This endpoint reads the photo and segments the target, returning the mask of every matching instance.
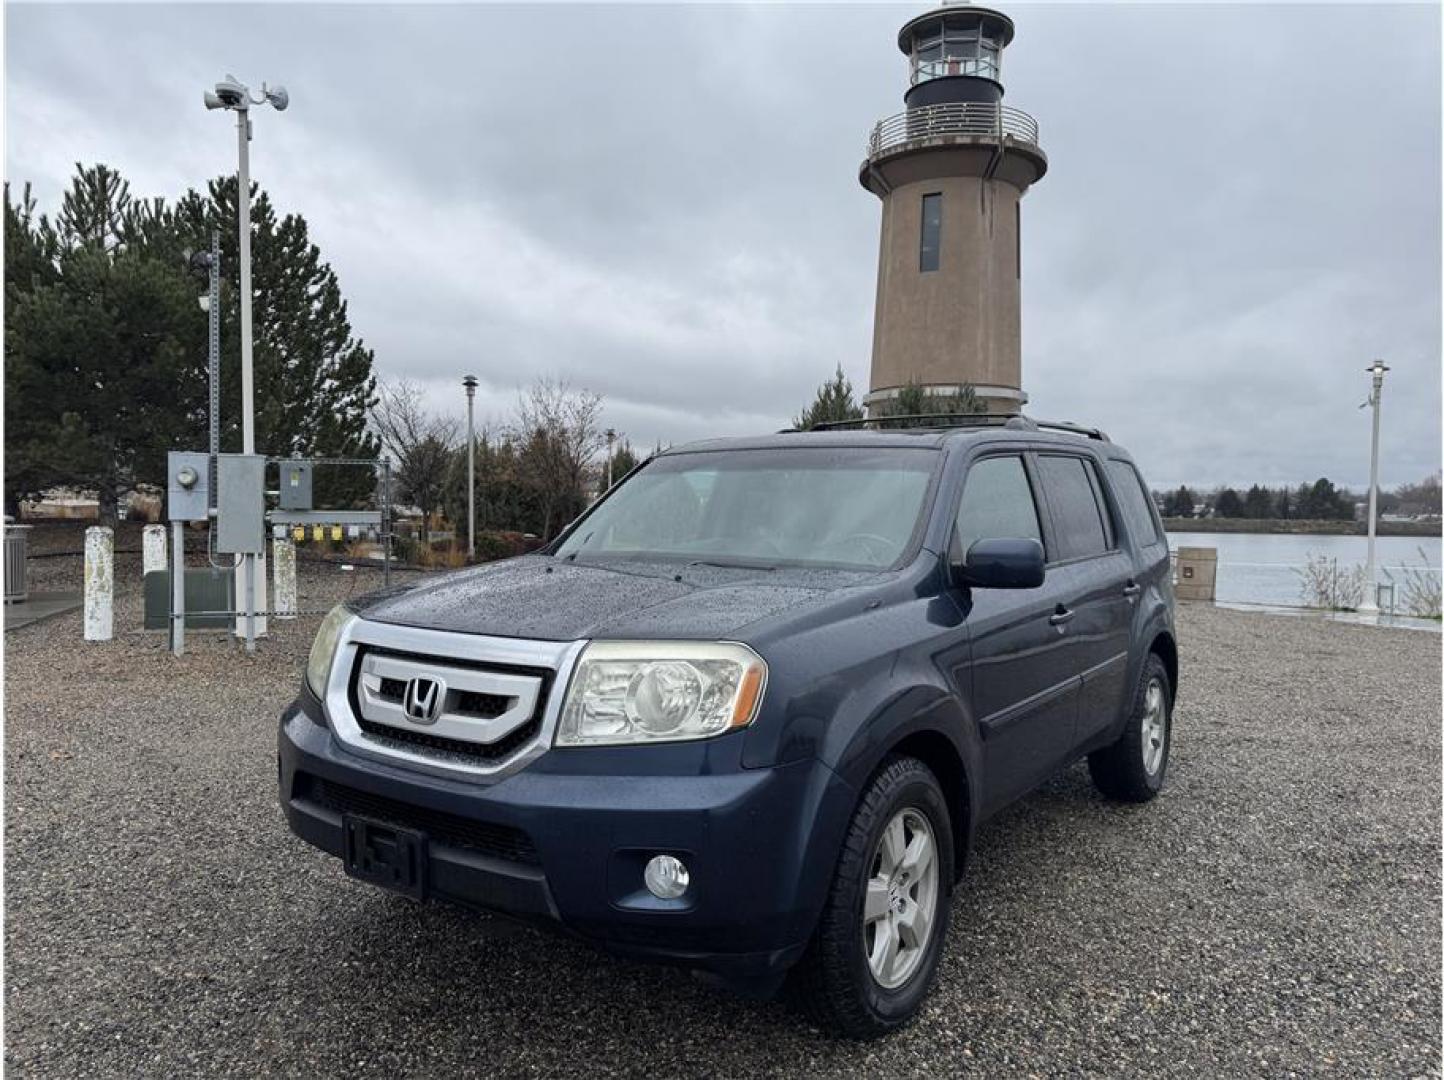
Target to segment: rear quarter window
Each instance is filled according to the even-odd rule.
[[[1128,530],[1139,546],[1144,547],[1161,542],[1162,537],[1151,499],[1139,473],[1131,463],[1116,459],[1107,461],[1106,469],[1113,491]]]

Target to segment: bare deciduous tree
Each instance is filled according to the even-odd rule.
[[[593,460],[604,447],[605,438],[599,420],[602,404],[602,396],[587,390],[573,390],[566,381],[539,378],[520,395],[513,437],[523,458],[523,473],[533,487],[542,520],[543,536],[549,538],[585,507],[585,495]]]
[[[421,389],[406,379],[394,383],[377,385],[377,401],[371,411],[372,424],[385,452],[394,459],[398,498],[415,505],[423,514],[423,540],[429,540],[431,514],[440,507],[455,449],[458,425],[455,418],[435,416],[425,410]]]

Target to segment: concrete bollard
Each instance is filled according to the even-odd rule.
[[[145,525],[142,531],[143,551],[143,574],[148,574],[154,571],[164,571],[168,568],[166,531],[165,526],[158,524]]]
[[[297,596],[297,555],[295,543],[289,538],[273,538],[274,594],[274,610],[278,618],[295,618],[294,612],[298,609]]]
[[[113,634],[113,565],[114,533],[110,527],[94,526],[86,529],[84,556],[84,641],[109,641]]]

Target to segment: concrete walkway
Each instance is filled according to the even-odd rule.
[[[48,592],[31,592],[25,602],[5,604],[3,616],[5,631],[21,628],[50,617],[81,608],[83,601],[82,593],[78,591],[52,591]]]

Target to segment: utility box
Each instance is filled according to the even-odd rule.
[[[209,455],[205,453],[170,451],[167,456],[167,509],[169,520],[183,522],[208,521],[210,500],[209,484],[210,478]]]
[[[1216,588],[1217,549],[1198,547],[1179,547],[1175,583],[1175,596],[1181,600],[1215,601]]]
[[[265,546],[264,487],[266,458],[262,455],[222,454],[218,456],[217,489],[216,551],[222,554],[263,554]]]
[[[311,461],[304,459],[284,460],[279,466],[280,472],[279,505],[281,510],[311,510],[313,505],[312,486],[312,475],[313,467]]]
[[[200,612],[230,612],[235,610],[235,572],[229,568],[186,568],[184,581],[186,614],[185,624],[186,630],[231,630],[235,622],[235,615],[207,615],[193,614]],[[171,572],[167,569],[145,573],[143,582],[144,602],[144,629],[149,630],[168,630],[171,599]]]

